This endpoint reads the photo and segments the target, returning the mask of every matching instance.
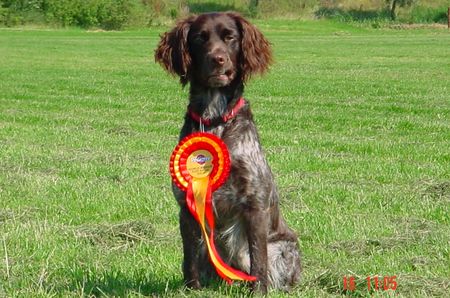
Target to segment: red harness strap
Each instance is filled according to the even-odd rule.
[[[232,109],[227,111],[224,115],[222,115],[220,120],[224,123],[225,123],[231,119],[236,116],[239,111],[246,103],[245,99],[242,97],[240,97],[235,105]],[[204,125],[209,126],[215,121],[211,119],[205,119],[203,118],[191,109],[189,107],[188,111],[188,115],[195,121],[199,123],[203,123]]]

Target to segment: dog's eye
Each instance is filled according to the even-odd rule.
[[[193,36],[193,41],[196,43],[202,44],[206,42],[208,38],[207,35],[207,33],[203,32],[196,34]]]
[[[231,42],[235,40],[236,40],[235,36],[231,35],[225,35],[224,37],[224,41],[227,42]]]

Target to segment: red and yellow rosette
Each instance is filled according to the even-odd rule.
[[[214,135],[209,133],[199,132],[190,135],[181,140],[173,152],[170,159],[170,171],[173,181],[182,191],[186,192],[186,202],[189,210],[200,225],[208,251],[210,259],[219,275],[229,283],[233,280],[251,281],[255,281],[256,278],[231,267],[224,262],[216,250],[214,242],[214,217],[212,203],[212,193],[222,185],[228,177],[230,169],[230,158],[226,145],[221,139]],[[206,227],[205,218],[209,227],[209,236]]]

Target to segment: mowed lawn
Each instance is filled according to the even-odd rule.
[[[450,35],[446,29],[412,30],[369,29],[328,22],[261,21],[257,24],[274,45],[275,62],[269,74],[251,81],[246,87],[246,98],[251,102],[263,146],[279,186],[282,211],[290,226],[298,232],[303,258],[303,280],[291,295],[308,297],[353,296],[445,297],[450,291]],[[186,107],[188,92],[154,63],[153,52],[160,34],[169,28],[136,32],[104,32],[73,30],[0,29],[0,297],[160,296],[219,297],[248,295],[246,288],[238,284],[229,286],[217,281],[201,292],[183,289],[181,269],[182,252],[178,226],[178,207],[172,196],[168,171],[168,159],[176,143]],[[273,297],[289,295],[273,291]],[[344,276],[347,280],[347,292],[344,288]]]

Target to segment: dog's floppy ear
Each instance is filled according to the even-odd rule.
[[[261,74],[265,73],[272,62],[272,52],[270,44],[268,41],[259,30],[240,15],[233,13],[228,14],[233,18],[234,18],[241,32],[242,37],[241,44],[241,65],[243,73],[243,80],[246,81],[254,74]]]
[[[163,34],[156,50],[155,51],[155,61],[160,63],[169,73],[180,76],[180,81],[184,86],[188,81],[188,74],[191,62],[188,46],[187,39],[190,27],[196,17],[193,16],[178,22],[176,26],[169,32]]]

